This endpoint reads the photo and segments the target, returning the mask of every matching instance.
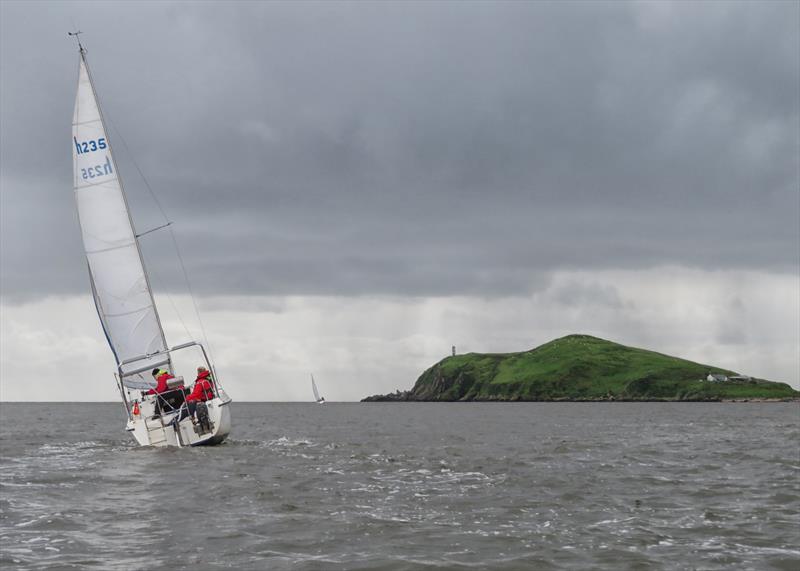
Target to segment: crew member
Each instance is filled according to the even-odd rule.
[[[175,377],[168,371],[164,369],[155,368],[152,372],[153,377],[156,379],[157,384],[155,389],[148,390],[147,394],[155,394],[162,395],[170,390],[168,386],[168,380]],[[167,402],[165,399],[166,397],[161,396],[156,398],[155,407],[153,418],[157,418],[161,416],[162,408],[162,399],[163,401],[163,407],[165,412],[168,412],[174,408],[171,403]]]
[[[157,368],[152,371],[153,376],[156,380],[157,384],[155,389],[150,389],[147,394],[158,394],[163,393],[169,390],[167,382],[170,378],[171,379],[175,377],[166,370]]]
[[[197,403],[206,401],[214,398],[214,389],[210,371],[201,365],[197,370],[197,377],[192,392],[186,398],[188,409],[194,423],[195,417]]]

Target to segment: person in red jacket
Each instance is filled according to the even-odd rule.
[[[147,394],[157,394],[161,395],[170,390],[167,383],[169,379],[173,379],[174,377],[169,371],[162,369],[155,368],[152,372],[153,377],[155,377],[157,384],[155,388],[147,391]],[[162,410],[162,403],[163,397],[157,397],[155,404],[155,413],[153,418],[157,418],[160,417]],[[163,404],[165,411],[172,410],[173,406],[165,400]]]
[[[214,389],[210,371],[201,365],[197,370],[197,377],[192,392],[186,398],[187,405],[189,413],[192,417],[193,424],[195,421],[195,416],[197,403],[206,401],[214,398]]]
[[[166,370],[156,368],[152,372],[152,374],[156,379],[157,384],[155,389],[150,389],[147,394],[160,394],[169,391],[167,381],[175,377]]]
[[[197,377],[191,394],[187,396],[186,401],[206,401],[214,398],[213,386],[210,371],[201,365],[197,370]]]

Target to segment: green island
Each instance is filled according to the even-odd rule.
[[[446,357],[422,373],[411,390],[367,397],[361,402],[390,401],[704,401],[791,400],[800,398],[800,393],[787,384],[749,377],[730,370],[694,362],[643,349],[630,347],[587,335],[568,335],[525,352],[494,354],[471,353]]]

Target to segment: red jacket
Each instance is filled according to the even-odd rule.
[[[194,385],[192,392],[186,397],[186,401],[206,401],[214,398],[213,386],[210,377],[210,371],[205,371],[199,373]]]
[[[168,389],[167,381],[175,377],[168,372],[165,372],[157,377],[157,385],[155,389],[150,389],[147,394],[153,394],[166,392]]]

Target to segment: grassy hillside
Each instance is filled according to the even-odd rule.
[[[569,335],[526,352],[501,354],[465,354],[446,358],[424,372],[410,392],[379,400],[435,400],[440,401],[473,400],[709,400],[741,398],[792,398],[800,395],[786,384],[754,379],[747,381],[712,383],[703,380],[709,372],[736,375],[732,371],[640,349],[625,346],[586,335]]]

